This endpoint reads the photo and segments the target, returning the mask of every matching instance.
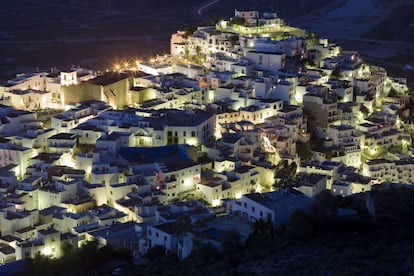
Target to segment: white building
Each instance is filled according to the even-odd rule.
[[[246,53],[246,58],[255,64],[256,69],[263,70],[271,71],[272,72],[276,72],[283,67],[284,67],[286,60],[286,55],[283,53],[271,53],[256,51],[250,51]]]
[[[68,153],[72,154],[75,147],[77,143],[77,136],[76,134],[68,133],[59,133],[52,136],[47,139],[47,147],[49,152],[56,153]]]
[[[275,226],[288,223],[290,216],[295,210],[300,210],[305,212],[309,211],[312,200],[299,191],[292,189],[287,189],[278,191],[260,194],[251,194],[243,195],[240,201],[234,201],[231,206],[232,213],[239,211],[243,217],[247,218],[252,222],[259,219],[270,219]]]
[[[11,106],[17,109],[32,110],[37,110],[50,108],[52,101],[52,92],[31,89],[29,90],[9,90],[3,93],[3,96],[9,100]]]
[[[29,164],[29,160],[36,155],[37,155],[37,151],[33,149],[20,146],[14,145],[3,139],[0,143],[0,167],[7,167],[11,169],[11,170],[15,172],[17,178],[20,179],[25,175],[27,168]]]
[[[322,191],[326,189],[326,183],[327,177],[326,175],[312,174],[301,174],[298,180],[297,185],[295,188],[307,196],[312,198],[313,197],[318,194]]]
[[[167,222],[149,226],[147,229],[147,247],[152,248],[156,246],[162,246],[164,249],[166,254],[173,251],[176,251],[178,247],[178,242],[182,239],[180,235],[175,231],[173,222]]]
[[[340,171],[344,166],[344,164],[340,162],[330,161],[326,160],[322,162],[315,161],[307,162],[301,162],[299,166],[298,167],[298,172],[312,174],[310,173],[325,175],[327,176],[327,182],[326,189],[330,189],[332,184],[334,180],[339,179],[340,175]]]

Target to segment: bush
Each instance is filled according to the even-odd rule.
[[[148,250],[146,256],[147,257],[151,259],[154,259],[165,255],[165,249],[164,247],[160,245],[156,245]]]
[[[115,251],[116,255],[117,258],[123,260],[128,260],[128,261],[132,260],[132,250],[128,248],[121,248]]]

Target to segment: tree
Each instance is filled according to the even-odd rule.
[[[219,259],[221,256],[220,252],[214,247],[209,243],[204,243],[206,244],[201,244],[195,247],[192,251],[188,259],[192,262],[193,262],[194,259],[196,263],[201,262],[202,266],[209,265]]]
[[[172,230],[174,234],[180,235],[184,234],[190,230],[191,228],[191,220],[189,216],[187,215],[182,215],[178,217],[176,221],[173,222],[172,226]]]
[[[297,166],[296,162],[292,162],[289,164],[288,160],[282,160],[284,161],[280,164],[278,166],[275,173],[276,177],[282,179],[274,186],[279,189],[291,187],[292,183],[294,183],[295,178],[296,176]]]
[[[154,259],[165,255],[165,248],[161,245],[156,245],[147,250],[146,257],[147,257],[151,259]]]
[[[333,79],[340,79],[341,73],[341,71],[339,67],[336,67],[331,73],[330,78]]]
[[[100,267],[108,260],[113,252],[110,246],[106,246],[99,248],[99,244],[98,240],[94,239],[93,240],[85,242],[79,249],[77,253],[78,261],[82,267],[88,270],[94,270]]]
[[[73,264],[77,262],[77,258],[76,253],[77,253],[77,249],[72,246],[73,245],[67,242],[65,242],[61,244],[61,250],[62,254],[60,258],[57,261],[57,266],[61,268],[61,270],[69,270],[73,265]]]
[[[307,240],[312,237],[313,233],[313,224],[310,216],[304,213],[304,212],[300,210],[296,210],[291,214],[287,228],[287,232],[288,238],[292,241],[303,241]]]
[[[292,162],[289,164],[288,160],[284,160],[281,167],[280,168],[278,172],[279,174],[279,176],[284,176],[290,178],[294,176],[295,176],[296,172],[297,166],[296,162]]]
[[[264,219],[262,218],[260,218],[253,223],[251,227],[252,227],[253,231],[253,235],[261,235],[265,233],[266,225],[266,223]]]
[[[272,221],[270,216],[269,216],[265,219],[261,218],[255,221],[251,226],[253,231],[252,235],[255,236],[260,236],[274,240],[274,235],[275,229]]]
[[[239,39],[239,37],[237,36],[232,36],[230,37],[229,38],[229,42],[230,42],[233,47]]]
[[[323,191],[316,195],[314,198],[313,205],[312,203],[311,210],[312,214],[317,218],[322,219],[333,218],[336,216],[337,208],[335,201],[336,202],[334,197],[329,190],[323,190]]]
[[[293,178],[296,174],[297,170],[297,166],[296,162],[291,162],[290,165],[290,175],[289,173],[290,178]]]
[[[185,46],[184,53],[184,58],[187,59],[189,58],[189,50],[188,46]]]
[[[310,142],[304,143],[298,142],[297,145],[297,152],[300,158],[300,160],[307,161],[309,161],[310,160],[312,156],[311,149],[311,144]]]
[[[246,22],[245,18],[237,17],[233,19],[230,22],[230,24],[232,24],[244,26],[246,23]]]
[[[45,272],[51,271],[52,266],[53,262],[51,258],[47,256],[37,253],[35,256],[33,261],[34,267],[33,275],[45,275]]]
[[[282,39],[286,39],[290,37],[291,36],[289,32],[285,31],[284,33],[283,31],[282,38]]]
[[[224,252],[231,255],[232,254],[239,251],[241,248],[241,237],[239,231],[236,229],[231,229],[230,231],[226,232],[223,238],[223,243],[222,241]]]
[[[196,55],[199,56],[201,53],[201,47],[197,45],[195,51],[196,51]]]
[[[197,29],[197,27],[195,26],[190,26],[185,29],[185,34],[184,32],[183,38],[187,39],[189,36],[193,35],[193,34]]]
[[[368,108],[363,104],[361,104],[360,107],[360,111],[363,115],[365,119],[369,114],[370,112]]]

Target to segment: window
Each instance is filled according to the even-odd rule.
[[[192,138],[193,137],[197,136],[195,135],[195,131],[192,131],[191,134]]]
[[[251,208],[252,212],[255,212],[255,207],[252,206]]]
[[[261,65],[262,65],[263,61],[263,57],[264,56],[260,55],[259,56],[258,64]]]

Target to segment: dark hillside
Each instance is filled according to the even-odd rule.
[[[202,21],[232,17],[235,8],[244,9],[256,9],[262,11],[277,11],[282,17],[291,16],[299,16],[301,12],[305,12],[324,4],[329,0],[308,1],[300,0],[294,0],[287,2],[272,0],[244,0],[236,2],[222,0],[205,9],[201,15],[197,14],[197,9],[212,1],[186,0],[124,0],[120,1],[116,0],[3,0],[0,12],[0,68],[1,73],[24,71],[25,67],[32,68],[49,69],[54,66],[60,67],[75,64],[96,69],[103,69],[111,67],[114,63],[137,57],[141,58],[169,52],[169,36],[177,30],[196,25]]]
[[[168,274],[190,275],[194,273],[198,275],[373,275],[412,275],[414,271],[414,238],[411,233],[414,229],[414,189],[392,188],[358,195],[347,198],[335,198],[335,208],[354,208],[360,212],[360,219],[347,219],[340,217],[324,216],[321,208],[318,213],[314,207],[311,214],[307,215],[300,212],[294,213],[287,227],[276,229],[276,238],[273,242],[269,236],[252,234],[244,248],[220,254],[208,247],[195,252],[189,259],[173,265],[175,257],[163,257],[155,259],[145,266],[135,269],[143,275],[153,275],[153,273]],[[370,202],[372,214],[376,217],[371,216],[366,208],[367,202]],[[327,208],[327,204],[317,206]]]
[[[394,8],[390,14],[373,29],[365,34],[367,37],[386,40],[391,40],[414,41],[414,2],[409,4],[401,4]]]

